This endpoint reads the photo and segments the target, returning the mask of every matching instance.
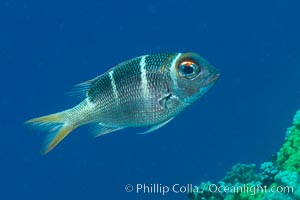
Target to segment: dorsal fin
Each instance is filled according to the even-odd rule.
[[[74,85],[72,89],[67,93],[71,96],[74,96],[82,98],[86,98],[87,96],[87,94],[89,90],[90,89],[92,84],[100,77],[98,75],[96,78],[88,80],[78,84]]]

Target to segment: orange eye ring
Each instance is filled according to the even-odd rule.
[[[184,64],[189,67],[193,64],[194,64],[194,63],[190,61],[186,61],[181,64]]]

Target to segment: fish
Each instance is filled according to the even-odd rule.
[[[39,129],[48,131],[41,153],[46,154],[56,147],[67,135],[80,126],[90,124],[94,127],[93,132],[94,137],[102,136],[129,127],[151,127],[141,134],[146,134],[154,131],[164,126],[185,109],[205,94],[214,84],[218,80],[220,73],[202,57],[196,53],[189,52],[187,53],[155,53],[141,56],[130,59],[119,64],[93,79],[84,82],[75,86],[73,93],[83,96],[83,100],[77,105],[69,109],[63,111],[29,120],[24,123]]]

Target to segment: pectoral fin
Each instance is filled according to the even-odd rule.
[[[158,102],[160,106],[164,109],[168,109],[168,103],[167,105],[168,100],[172,97],[172,94],[166,94],[166,95],[159,99]]]
[[[162,127],[171,121],[171,120],[175,117],[171,118],[167,120],[160,124],[153,126],[149,129],[147,131],[140,133],[136,133],[139,134],[146,134],[154,131]]]

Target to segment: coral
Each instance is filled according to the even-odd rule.
[[[270,186],[273,182],[274,184],[274,178],[279,172],[278,168],[275,164],[274,162],[266,162],[262,164],[261,163],[260,169],[261,173],[260,174],[260,179],[262,183],[262,185]]]
[[[198,190],[188,194],[189,198],[195,200],[224,200],[224,198],[221,193],[209,191],[209,187],[212,183],[208,181],[209,182],[204,182],[200,184],[197,188],[198,188]]]
[[[293,122],[293,123],[295,126],[299,126],[300,124],[300,110],[299,110],[294,117]],[[299,127],[298,128],[299,130]]]
[[[242,164],[238,163],[232,167],[231,171],[227,172],[226,176],[220,181],[215,185],[219,188],[223,188],[227,187],[230,191],[237,187],[244,188],[246,185],[246,188],[250,188],[252,186],[259,185],[261,184],[260,180],[259,175],[255,174],[255,164]],[[227,199],[225,200],[238,199],[243,200],[250,199],[248,200],[260,199],[261,194],[254,194],[250,192],[236,192],[232,191],[226,192],[222,191],[218,192],[214,192],[210,191],[208,187],[212,183],[208,182],[204,182],[197,187],[200,188],[199,192],[190,193],[189,195],[190,199],[197,200],[222,200]]]
[[[284,186],[286,191],[283,192],[287,195],[288,195],[294,199],[299,200],[300,198],[300,177],[297,172],[285,171],[281,171],[280,173],[275,176],[275,181],[282,189]],[[279,195],[281,193],[275,193]],[[285,187],[286,186],[288,187]]]
[[[254,172],[256,166],[254,165],[256,164],[252,164],[246,165],[248,164],[241,164],[239,163],[233,166],[231,171],[227,172],[226,176],[222,179],[222,182],[226,183],[227,186],[238,186],[249,183],[253,183],[255,185],[254,181],[255,182],[259,181],[258,180],[258,177]]]
[[[225,200],[260,200],[262,199],[264,194],[262,193],[257,193],[253,194],[249,193],[245,193],[241,192],[242,193],[237,193],[229,195]]]
[[[299,175],[300,173],[300,111],[298,111],[294,118],[292,127],[288,128],[287,133],[284,144],[280,150],[279,154],[278,152],[277,164],[280,170],[284,171],[285,170],[293,171],[298,172]]]
[[[293,198],[287,195],[288,194],[280,193],[266,193],[262,199],[263,200],[293,200]]]
[[[285,171],[281,171],[280,173],[275,176],[275,181],[278,185],[289,186],[294,187],[292,188],[297,188],[300,182],[300,180],[299,176],[297,172]]]
[[[200,192],[189,193],[189,198],[193,200],[300,200],[300,109],[296,114],[293,121],[293,126],[288,129],[284,143],[276,157],[272,161],[261,164],[259,173],[255,173],[255,165],[253,164],[245,165],[247,164],[237,164],[232,167],[231,171],[227,172],[226,176],[215,185],[221,188],[242,188],[242,190],[236,191],[235,189],[228,192],[221,191],[217,193],[210,192],[208,188],[203,187],[211,184],[210,182],[202,183],[199,187],[204,189]],[[282,191],[275,192],[271,190],[275,188],[279,189]],[[258,189],[263,187],[263,190]]]

